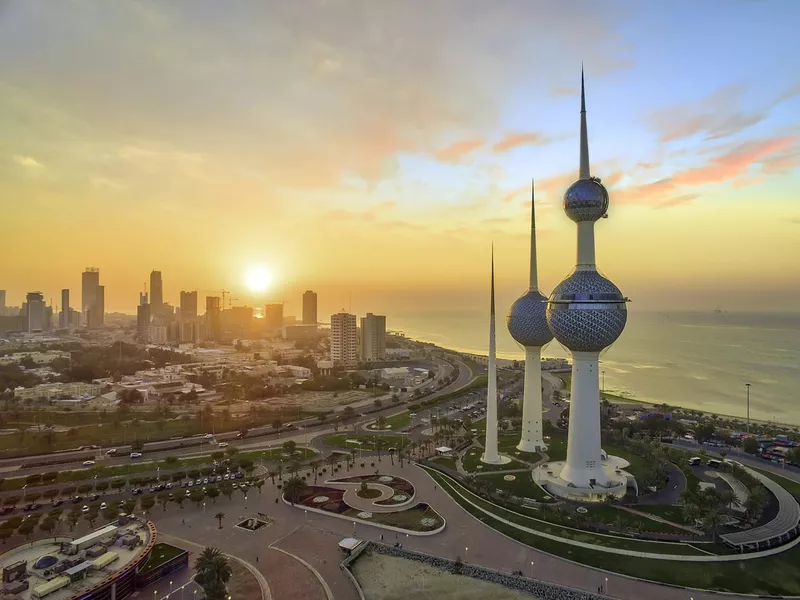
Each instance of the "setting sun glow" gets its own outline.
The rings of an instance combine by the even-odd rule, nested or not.
[[[272,275],[264,268],[259,266],[255,266],[248,269],[245,275],[245,282],[248,289],[252,292],[257,293],[264,292],[269,287],[272,282]]]

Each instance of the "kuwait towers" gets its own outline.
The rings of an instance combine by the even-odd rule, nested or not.
[[[550,463],[545,481],[548,491],[563,496],[588,500],[600,500],[609,495],[622,496],[625,492],[627,474],[620,470],[628,463],[615,457],[605,457],[602,452],[598,366],[600,353],[609,346],[621,335],[627,321],[626,298],[614,284],[598,272],[595,261],[594,224],[607,215],[609,196],[600,179],[590,175],[584,84],[582,72],[581,82],[580,158],[579,179],[565,192],[563,205],[567,216],[577,224],[577,263],[574,271],[554,289],[547,305],[546,316],[548,325],[555,338],[570,351],[573,359],[567,457],[565,463]]]
[[[488,464],[504,464],[510,462],[510,458],[500,455],[498,448],[498,421],[497,398],[496,352],[495,331],[495,301],[494,268],[493,248],[492,247],[491,270],[491,290],[489,336],[489,345],[487,399],[486,416],[486,428],[484,450],[481,461]]]
[[[546,297],[539,291],[538,282],[534,192],[532,183],[530,267],[528,290],[512,304],[507,317],[507,326],[512,337],[525,348],[525,372],[522,414],[522,433],[517,449],[527,452],[536,452],[545,448],[542,425],[541,349],[554,338],[546,322]]]

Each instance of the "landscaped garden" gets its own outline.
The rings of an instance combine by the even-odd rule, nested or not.
[[[411,421],[410,412],[407,410],[388,417],[381,416],[375,421],[367,425],[366,429],[370,430],[381,431],[389,430],[390,431],[400,431],[409,425]]]
[[[402,478],[396,476],[378,475],[362,475],[335,479],[326,481],[327,484],[339,484],[360,485],[379,484],[391,488],[394,493],[391,497],[373,503],[379,506],[392,506],[406,504],[415,496],[415,489],[412,483]],[[358,492],[358,496],[363,498],[378,497],[381,495],[377,488],[368,488],[371,492],[378,491],[377,495],[365,496]]]
[[[437,530],[444,526],[444,520],[428,503],[419,503],[412,507],[390,512],[378,512],[366,511],[351,507],[343,498],[345,490],[324,486],[306,486],[303,490],[296,494],[295,506],[320,510],[336,515],[340,515],[352,520],[394,527],[411,532],[428,532]]]
[[[164,543],[156,543],[151,550],[148,558],[141,568],[139,574],[144,575],[166,563],[176,557],[186,552],[186,550]]]
[[[529,467],[526,464],[512,458],[509,462],[499,465],[486,464],[481,461],[481,457],[483,454],[483,449],[478,447],[473,447],[462,456],[462,465],[465,471],[470,473],[496,471],[504,471],[518,469],[525,469]]]
[[[331,447],[370,451],[385,450],[401,448],[405,447],[409,442],[406,436],[394,435],[337,434],[324,438],[323,443]],[[353,440],[361,443],[354,443],[349,440]]]

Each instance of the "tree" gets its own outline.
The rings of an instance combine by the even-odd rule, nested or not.
[[[375,399],[373,403],[376,409],[380,409],[382,406],[382,401],[379,399]]]
[[[743,440],[743,450],[747,453],[753,455],[757,454],[760,449],[760,444],[754,437],[750,437]]]
[[[225,451],[228,456],[228,457],[232,457],[236,455],[238,453],[238,449],[234,446],[229,446]]]
[[[273,429],[277,430],[281,429],[282,425],[282,423],[280,419],[274,419],[271,424]]]
[[[278,474],[276,470],[272,469],[274,470],[269,470],[268,475],[270,478],[273,485],[275,484],[275,478]]]
[[[258,488],[260,495],[262,492],[262,488],[265,483],[264,479],[258,478],[253,481],[253,485]]]
[[[212,499],[212,501],[216,503],[216,499],[219,495],[220,493],[219,489],[215,486],[209,486],[206,491],[206,495],[210,498]]]
[[[48,517],[39,525],[39,529],[49,535],[56,527],[56,522],[51,517]]]
[[[195,488],[191,492],[189,498],[191,501],[195,503],[198,508],[200,504],[204,499],[205,497],[205,492],[201,489]]]
[[[218,520],[218,528],[222,530],[222,519],[226,516],[224,512],[219,512],[214,515],[214,518]]]
[[[170,467],[168,468],[173,468],[177,466],[179,462],[179,458],[176,456],[169,455],[171,456],[167,456],[164,460],[165,466]]]
[[[146,512],[153,508],[155,504],[156,500],[153,495],[146,495],[141,497],[140,504],[142,510]]]
[[[384,416],[380,416],[376,421],[376,425],[379,430],[382,430],[386,428],[387,422],[386,418]]]
[[[228,481],[223,481],[219,487],[221,493],[226,496],[229,500],[232,498],[233,490],[232,484]]]
[[[699,443],[703,443],[708,440],[712,438],[714,434],[716,429],[714,425],[710,423],[702,423],[695,428],[695,438]]]
[[[226,586],[232,575],[232,571],[227,558],[219,549],[206,547],[198,558],[195,564],[196,576],[196,581],[204,589],[205,597],[209,600],[223,600],[227,597]]]
[[[158,493],[157,497],[158,501],[161,505],[163,511],[166,511],[167,504],[170,500],[169,496],[169,492],[163,491]]]
[[[307,486],[305,482],[301,477],[293,476],[286,481],[284,485],[284,491],[290,500],[292,504],[296,503],[299,497],[305,490]]]
[[[345,420],[349,420],[353,418],[355,415],[355,410],[350,406],[346,406],[343,411],[343,416]]]
[[[294,455],[296,448],[296,442],[290,440],[283,443],[282,448],[284,453],[290,455]]]
[[[28,539],[33,532],[35,526],[34,521],[30,519],[25,521],[21,524],[17,530],[17,533],[26,537]]]
[[[144,448],[144,443],[140,440],[134,440],[131,444],[130,446],[132,451],[137,452],[141,452]]]

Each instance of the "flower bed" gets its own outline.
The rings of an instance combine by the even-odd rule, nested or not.
[[[392,488],[394,492],[392,497],[373,503],[378,506],[392,506],[406,504],[415,494],[415,489],[412,483],[400,477],[384,475],[373,475],[361,475],[335,479],[326,482],[332,484],[336,483],[359,484],[363,482],[379,484]]]
[[[295,504],[319,509],[336,514],[344,514],[351,508],[343,499],[344,491],[333,488],[318,486],[308,486],[300,496]]]

